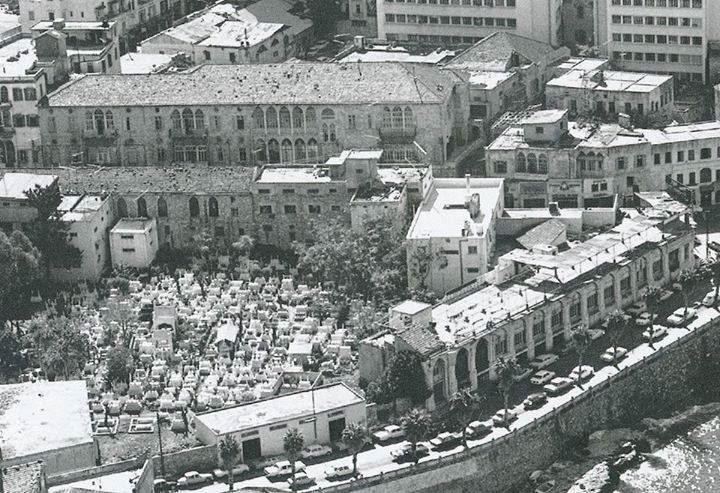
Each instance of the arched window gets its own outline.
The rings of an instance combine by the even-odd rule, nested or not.
[[[137,216],[140,217],[149,217],[147,209],[147,206],[146,201],[144,197],[141,197],[137,199]]]
[[[305,160],[307,156],[306,153],[306,149],[305,142],[301,139],[297,139],[295,142],[295,157],[296,161],[301,161]]]
[[[268,141],[268,159],[270,163],[280,163],[280,147],[278,141],[274,139]]]
[[[389,107],[384,107],[383,111],[382,122],[382,127],[386,128],[390,128],[392,125],[392,113]]]
[[[200,213],[200,209],[198,200],[194,197],[191,197],[189,201],[189,208],[190,216],[193,217],[199,217]]]
[[[7,87],[5,86],[0,86],[0,102],[9,102],[9,92]]]
[[[313,163],[317,163],[319,154],[317,141],[312,137],[307,144],[307,158],[308,162]]]
[[[294,107],[292,114],[293,122],[293,127],[296,129],[304,129],[304,114],[302,109],[298,107]]]
[[[293,146],[292,142],[288,139],[283,139],[281,147],[281,163],[293,163]]]
[[[262,108],[256,107],[252,114],[252,119],[254,128],[259,129],[265,129],[265,125],[264,114]]]
[[[526,172],[526,159],[524,153],[519,153],[516,160],[516,172],[522,173]]]
[[[86,130],[91,131],[94,129],[94,120],[93,113],[91,110],[87,110],[85,114],[86,124]]]
[[[103,134],[105,130],[105,117],[103,111],[97,108],[94,113],[94,126],[98,134]]]
[[[127,206],[126,202],[124,198],[120,197],[117,202],[117,213],[119,218],[124,218],[128,216]]]
[[[202,110],[199,109],[195,111],[195,115],[194,122],[195,128],[200,129],[204,128],[205,126],[204,114]]]
[[[333,110],[329,108],[326,108],[322,110],[321,115],[321,119],[324,121],[330,121],[335,119],[335,114]]]
[[[316,126],[317,124],[316,112],[314,108],[310,107],[305,112],[305,118],[306,126],[311,128]]]
[[[329,125],[329,137],[331,142],[335,142],[336,140],[336,127],[334,123],[333,123]]]
[[[548,163],[547,156],[543,154],[540,154],[538,160],[538,173],[543,174],[547,174],[548,172]]]
[[[322,130],[323,140],[324,142],[328,142],[329,140],[329,128],[327,123],[323,123],[322,126]]]
[[[700,182],[703,183],[707,183],[712,181],[712,173],[710,169],[708,168],[702,168],[700,171]]]
[[[459,389],[470,387],[470,380],[468,358],[468,352],[466,348],[461,348],[456,355],[455,374],[456,382]]]
[[[161,217],[167,217],[168,215],[168,210],[166,201],[163,197],[159,197],[157,203],[157,208],[158,216]]]
[[[392,125],[390,125],[394,128],[402,128],[403,126],[403,113],[402,108],[398,107],[394,107],[392,111]]]
[[[407,127],[413,127],[415,126],[415,122],[413,110],[409,107],[406,107],[404,111],[404,126]]]
[[[433,368],[433,394],[436,405],[446,402],[447,397],[446,392],[446,369],[444,360],[438,358]]]
[[[193,111],[189,109],[185,109],[182,113],[183,127],[186,132],[187,132],[194,128],[194,116]]]
[[[108,109],[105,113],[105,125],[107,129],[113,129],[114,127],[113,113],[109,110]]]
[[[527,157],[527,169],[528,173],[537,173],[537,159],[535,155],[536,154],[530,153]]]
[[[486,339],[482,338],[477,342],[475,350],[475,368],[478,373],[482,372],[489,369],[489,362],[488,345]]]
[[[576,159],[576,163],[577,167],[580,171],[584,171],[586,168],[586,158],[584,153],[580,152],[577,157]]]
[[[171,114],[172,125],[174,129],[181,130],[182,128],[182,121],[180,113],[178,110],[174,110]]]
[[[291,118],[289,110],[286,107],[282,106],[279,112],[280,124],[280,128],[290,128],[291,126]]]
[[[216,198],[211,196],[209,199],[208,204],[208,212],[210,217],[218,217],[219,215],[219,209],[218,202]]]
[[[267,127],[271,129],[274,129],[278,127],[277,111],[272,107],[271,107],[266,110],[266,115]]]
[[[259,162],[263,163],[267,161],[267,151],[265,142],[261,139],[257,139],[255,147],[255,159]]]

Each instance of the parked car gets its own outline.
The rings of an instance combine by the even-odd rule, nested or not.
[[[713,290],[712,290],[706,294],[702,301],[702,304],[707,307],[711,307],[716,305],[715,290],[714,288]],[[717,301],[720,301],[720,297],[719,296]]]
[[[595,328],[596,329],[589,329],[588,332],[589,335],[591,340],[593,341],[598,339],[605,335],[605,331],[604,330]]]
[[[662,301],[666,301],[673,296],[673,291],[669,290],[662,290],[659,298],[662,303]],[[676,284],[673,284],[673,289],[677,290],[675,291],[679,291],[683,288],[679,287],[676,288]]]
[[[212,474],[206,473],[200,473],[196,471],[191,471],[185,473],[177,482],[178,487],[185,487],[209,483],[213,483],[213,478]]]
[[[379,442],[385,442],[390,440],[397,439],[404,437],[404,431],[401,426],[395,425],[388,425],[382,429],[377,431],[372,435],[375,440]]]
[[[160,477],[159,479],[155,479],[153,485],[153,489],[155,493],[161,493],[173,491],[177,487],[177,483],[173,481],[169,481]]]
[[[514,411],[508,409],[508,410],[501,409],[493,415],[492,420],[494,426],[505,426],[505,417],[507,414],[507,424],[511,423],[517,419],[517,416]]]
[[[303,459],[312,459],[316,458],[323,457],[332,453],[332,449],[328,446],[317,444],[312,444],[305,448],[301,451],[300,456]]]
[[[648,312],[641,312],[635,320],[635,324],[640,327],[648,327],[652,321],[650,320],[655,321],[657,318],[657,314],[652,314],[652,315]]]
[[[661,339],[667,335],[667,328],[660,326],[655,326],[651,334],[650,329],[648,329],[643,332],[643,339],[646,341],[655,341]]]
[[[551,365],[559,360],[559,356],[555,354],[547,353],[536,356],[529,364],[529,366],[537,370],[541,370]]]
[[[331,479],[336,479],[352,475],[353,469],[350,465],[346,465],[334,465],[329,468],[325,471],[325,478],[330,480]]]
[[[633,304],[629,307],[626,310],[627,313],[635,317],[639,316],[643,312],[647,311],[647,306],[645,302],[641,301]]]
[[[233,473],[233,477],[236,478],[250,471],[250,467],[246,464],[238,464],[232,469]],[[228,470],[218,468],[213,471],[213,475],[215,479],[222,479],[228,476]]]
[[[492,429],[485,424],[479,421],[473,421],[466,427],[465,432],[467,438],[476,439],[481,438],[491,433]]]
[[[674,311],[667,319],[667,324],[673,326],[681,326],[685,325],[691,321],[697,316],[697,312],[694,308],[690,307],[686,308],[682,307]]]
[[[542,407],[547,401],[547,394],[544,392],[535,393],[531,394],[524,400],[523,405],[524,409],[536,409]]]
[[[292,474],[292,469],[291,464],[288,460],[278,461],[275,465],[269,466],[264,468],[264,473],[266,477],[272,478],[277,477],[288,476]],[[304,463],[300,461],[296,461],[295,465],[295,469],[296,473],[304,471],[306,467]]]
[[[406,443],[397,449],[391,452],[393,459],[397,461],[410,460],[412,459],[412,443]],[[416,456],[421,457],[429,454],[429,450],[428,446],[423,443],[418,443],[416,446]]]
[[[513,381],[518,382],[522,381],[526,379],[532,375],[534,370],[532,368],[524,367],[518,367],[514,375],[513,376]]]
[[[568,377],[574,381],[583,381],[588,379],[592,377],[594,373],[594,368],[589,365],[581,365],[583,366],[573,368]]]
[[[546,370],[542,370],[535,373],[530,380],[531,384],[540,386],[544,385],[556,377],[556,373],[552,371]]]
[[[613,363],[620,360],[626,356],[628,351],[625,347],[610,347],[601,355],[600,359],[604,362],[609,363]]]
[[[315,482],[314,478],[310,477],[304,472],[297,472],[294,477],[288,479],[288,484],[292,490],[301,489],[309,486]]]
[[[549,383],[543,386],[543,390],[549,395],[554,396],[559,395],[570,389],[574,383],[572,379],[565,377],[557,377],[552,379]]]
[[[442,432],[434,438],[429,441],[432,447],[437,449],[446,448],[450,448],[458,445],[462,440],[462,433],[450,432]]]

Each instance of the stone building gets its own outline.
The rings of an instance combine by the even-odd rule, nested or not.
[[[563,0],[561,15],[562,17],[563,42],[566,46],[572,47],[575,52],[579,46],[593,46],[595,42],[595,21],[594,17],[595,11],[594,0]]]
[[[109,166],[202,165],[255,165],[267,163],[322,163],[343,149],[380,148],[386,161],[434,162],[436,174],[455,174],[443,166],[467,139],[468,113],[463,101],[466,96],[459,76],[449,71],[440,71],[433,67],[385,63],[359,65],[310,63],[288,63],[277,65],[205,65],[183,73],[140,75],[87,75],[63,86],[49,96],[40,113],[45,166],[57,166],[71,162],[73,156],[80,156],[82,162]]]

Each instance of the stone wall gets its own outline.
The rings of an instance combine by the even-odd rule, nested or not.
[[[80,481],[99,477],[120,472],[138,469],[144,464],[145,457],[138,457],[129,460],[107,464],[91,468],[76,470],[58,474],[50,475],[46,478],[48,487]]]
[[[434,493],[440,489],[445,493],[508,493],[518,490],[532,471],[546,468],[559,458],[572,440],[598,430],[634,422],[646,416],[666,413],[688,401],[703,377],[703,364],[720,350],[720,316],[716,316],[713,320],[667,347],[659,349],[641,362],[614,375],[574,400],[549,412],[533,424],[485,445],[438,460],[403,469],[383,476],[368,477],[359,481],[323,490],[336,492],[360,489],[369,493],[382,493],[390,490],[401,492]]]
[[[171,478],[179,476],[189,471],[209,472],[218,466],[218,459],[217,450],[215,445],[197,447],[163,455],[164,459],[165,477]],[[162,477],[162,467],[159,455],[153,456],[154,472],[156,477]]]

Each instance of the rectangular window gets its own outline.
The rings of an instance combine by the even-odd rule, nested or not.
[[[476,254],[478,253],[478,249],[477,246],[468,246],[468,254]]]
[[[507,173],[507,163],[504,161],[495,161],[494,164],[494,172],[499,174],[503,174]]]
[[[625,158],[623,157],[618,157],[616,160],[616,165],[618,170],[622,170],[625,169]]]
[[[162,128],[162,117],[158,115],[157,114],[154,118],[155,128],[157,130],[161,130]]]
[[[262,214],[272,214],[272,206],[270,205],[260,205],[259,208],[259,213]]]
[[[12,90],[13,96],[13,100],[16,101],[24,101],[23,90],[22,88],[13,88]]]
[[[134,253],[136,251],[135,248],[123,248],[122,251],[124,253]]]
[[[645,163],[645,156],[643,155],[636,155],[635,162],[635,167],[638,168],[644,167]]]
[[[309,213],[314,214],[320,214],[321,212],[321,207],[320,205],[316,205],[310,204],[308,207]]]
[[[593,314],[597,313],[599,309],[598,306],[598,297],[597,293],[593,294],[587,298],[587,302],[588,312],[589,314]]]
[[[296,214],[296,206],[294,205],[284,205],[284,210],[285,214]]]
[[[665,164],[671,164],[672,162],[672,152],[665,152]]]
[[[524,330],[515,333],[514,336],[515,349],[517,350],[526,346],[526,335]]]
[[[283,189],[282,192],[284,194],[294,194],[295,192],[295,190],[293,189]]]
[[[680,163],[685,161],[685,156],[684,151],[677,151],[677,162]]]
[[[239,130],[244,130],[245,128],[244,116],[242,115],[236,115],[236,128]]]
[[[607,307],[615,304],[615,294],[614,285],[610,285],[605,288],[603,294],[604,294],[604,298],[605,306]]]

